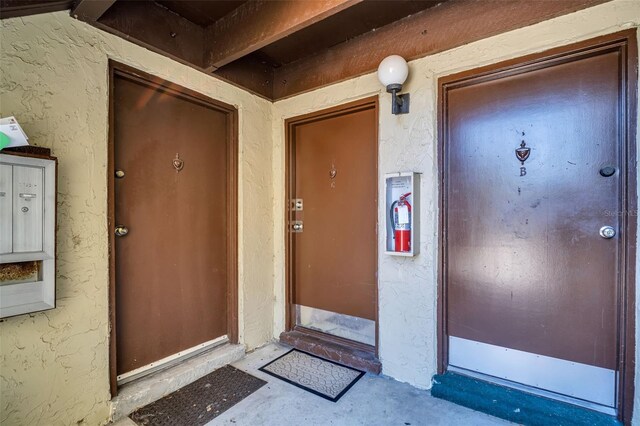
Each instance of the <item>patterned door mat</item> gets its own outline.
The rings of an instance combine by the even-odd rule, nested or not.
[[[316,356],[293,349],[263,366],[259,370],[312,393],[334,402],[338,401],[365,373],[362,371],[320,358]]]
[[[266,384],[266,382],[231,366],[225,366],[170,394],[148,405],[137,410],[129,416],[136,424],[143,426],[200,426],[204,425],[230,408]]]

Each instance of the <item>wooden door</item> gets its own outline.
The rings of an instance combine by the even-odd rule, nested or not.
[[[616,45],[499,73],[461,79],[444,85],[444,125],[444,246],[449,367],[487,375],[594,404],[601,412],[615,409],[619,348],[618,341],[625,238],[626,125],[624,120],[625,84],[621,79],[626,69],[624,51]]]
[[[291,239],[292,297],[293,309],[298,309],[297,324],[306,326],[304,319],[305,309],[317,319],[308,322],[331,324],[328,328],[318,327],[320,330],[375,345],[375,323],[377,316],[377,282],[376,275],[377,253],[377,103],[373,99],[290,120],[290,195],[291,205],[289,229]],[[361,340],[354,335],[336,333],[337,329],[351,321],[368,330],[368,338]],[[303,225],[302,232],[295,232],[296,221]],[[294,201],[299,200],[302,204],[297,210]]]
[[[232,111],[222,109],[213,102],[175,85],[170,88],[126,73],[115,71],[113,78],[112,106],[114,151],[114,226],[121,228],[108,230],[121,234],[115,236],[115,294],[117,374],[121,375],[227,335],[233,327],[227,319],[232,316],[228,299],[233,292],[235,218],[230,216],[235,199],[233,189],[233,129]]]

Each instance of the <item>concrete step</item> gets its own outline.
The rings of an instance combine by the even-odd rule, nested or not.
[[[320,335],[316,334],[311,335],[306,333],[294,330],[280,334],[280,341],[301,351],[360,370],[375,374],[380,374],[382,365],[373,352],[353,348],[353,347],[338,342],[331,338],[324,338]]]
[[[112,399],[112,421],[116,422],[134,411],[167,395],[226,365],[242,359],[245,355],[245,349],[243,345],[233,344],[225,344],[186,360],[176,365],[149,375],[126,384],[119,388],[117,396]]]
[[[548,425],[567,426],[583,425],[602,426],[622,426],[620,422],[612,416],[563,402],[550,399],[488,382],[456,373],[449,372],[433,377],[432,396],[519,424],[530,426],[544,426]]]

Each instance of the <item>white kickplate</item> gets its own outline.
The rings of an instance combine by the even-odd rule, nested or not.
[[[616,371],[608,369],[536,354],[455,337],[449,335],[449,365],[476,372],[574,398],[613,408],[616,402]]]
[[[228,342],[228,335],[224,335],[217,338],[187,349],[181,351],[177,353],[131,371],[117,376],[117,382],[119,386],[141,377],[176,364],[185,359],[190,357],[195,356],[216,346],[220,346]]]
[[[296,323],[301,326],[351,340],[363,343],[371,346],[375,346],[376,332],[376,322],[368,319],[341,314],[301,305],[295,305],[296,313]]]

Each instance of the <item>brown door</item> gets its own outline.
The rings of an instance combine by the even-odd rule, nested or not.
[[[377,102],[372,99],[356,105],[348,105],[289,121],[291,165],[290,195],[292,209],[289,226],[291,234],[293,291],[292,308],[296,313],[295,323],[375,346],[375,326],[377,307],[376,273],[377,175]],[[302,232],[294,232],[297,220],[302,226]],[[294,207],[296,199],[301,201],[299,208]]]
[[[444,163],[445,171],[445,270],[447,294],[447,330],[449,337],[449,365],[611,407],[615,407],[621,257],[625,238],[621,217],[624,188],[625,164],[623,107],[624,87],[620,80],[624,68],[620,49],[616,47],[550,61],[504,73],[453,82],[445,86]]]
[[[127,235],[115,236],[117,372],[120,375],[226,335],[229,325],[227,319],[230,269],[229,265],[230,247],[228,234],[235,222],[228,215],[230,199],[228,188],[231,172],[228,161],[231,145],[229,113],[191,95],[175,85],[170,89],[117,71],[113,79],[114,166],[115,224],[127,228]]]

